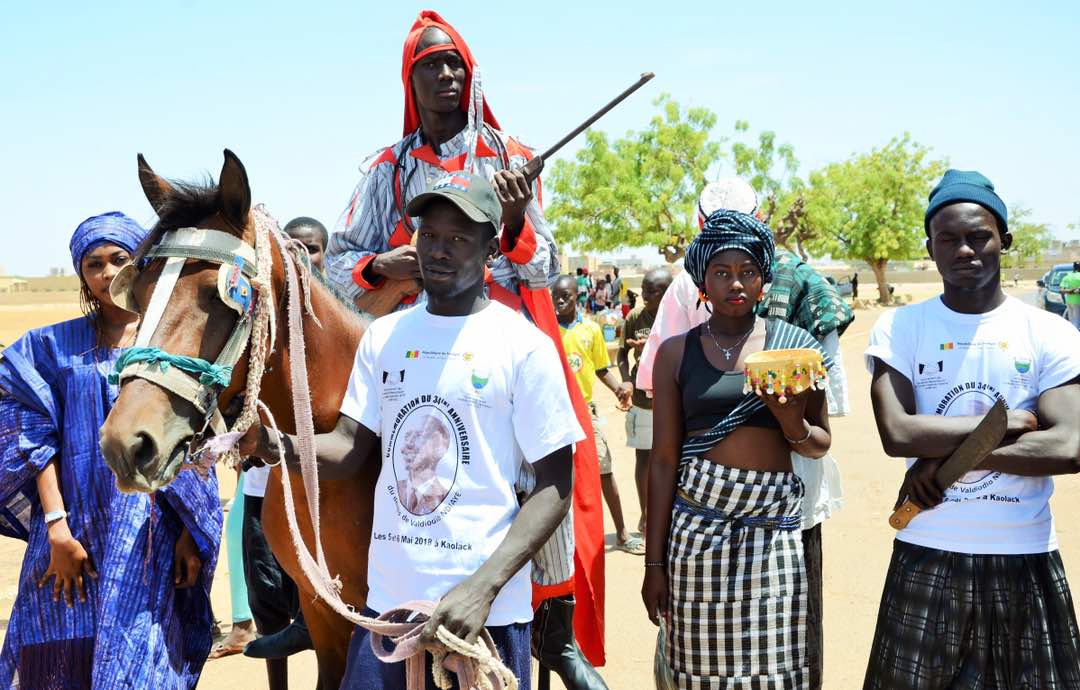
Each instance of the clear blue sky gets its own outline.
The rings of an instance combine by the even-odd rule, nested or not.
[[[135,154],[142,151],[160,174],[184,179],[221,169],[221,149],[231,147],[247,166],[255,196],[283,222],[296,215],[313,215],[331,227],[349,197],[361,158],[399,138],[403,103],[399,60],[403,39],[419,8],[435,7],[464,34],[484,70],[486,93],[504,128],[536,147],[545,146],[646,69],[658,78],[599,125],[616,135],[643,126],[654,111],[650,100],[664,90],[684,104],[705,105],[719,114],[718,134],[742,118],[794,145],[801,173],[878,145],[905,131],[960,168],[978,168],[992,179],[1008,203],[1023,202],[1062,237],[1067,223],[1080,221],[1080,47],[1080,5],[1073,2],[942,2],[874,3],[561,2],[326,2],[297,3],[179,0],[172,2],[8,2],[0,12],[0,204],[7,219],[0,264],[10,273],[37,275],[68,263],[67,242],[74,227],[88,215],[118,208],[147,223],[154,218],[136,179]]]

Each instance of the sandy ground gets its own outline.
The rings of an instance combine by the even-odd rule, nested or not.
[[[903,463],[885,458],[874,427],[868,396],[869,381],[860,356],[879,309],[858,310],[856,321],[841,340],[854,414],[833,420],[834,439],[833,454],[841,464],[847,506],[824,525],[825,608],[825,689],[860,688],[871,640],[880,592],[890,553],[893,532],[886,522],[903,473]],[[656,629],[647,621],[639,596],[643,559],[612,550],[613,528],[609,516],[606,520],[609,550],[607,557],[607,666],[600,671],[613,690],[650,688]],[[626,447],[622,415],[615,410],[614,397],[598,386],[598,400],[607,423],[605,430],[614,453],[615,469],[627,523],[635,525],[639,514],[633,479],[633,452]],[[1053,501],[1064,560],[1075,583],[1074,565],[1080,561],[1080,537],[1074,527],[1080,520],[1077,478],[1060,478]],[[260,662],[237,656],[207,663],[199,688],[214,690],[266,687]],[[72,307],[56,308],[35,305],[34,311],[13,313],[10,307],[0,307],[0,342],[7,342],[23,328],[72,316]],[[5,539],[0,545],[0,624],[5,624],[14,597],[22,544]],[[294,688],[313,688],[316,676],[313,652],[307,652],[291,660],[290,676]],[[228,563],[223,557],[215,581],[213,599],[218,618],[229,621]],[[933,294],[933,286],[912,287],[904,291],[917,301]],[[230,495],[235,481],[222,475],[223,495]],[[1021,286],[1021,292],[1030,292],[1029,286]]]

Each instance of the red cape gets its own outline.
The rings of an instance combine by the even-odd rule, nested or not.
[[[411,84],[411,74],[416,63],[424,57],[434,52],[456,50],[461,56],[466,65],[467,77],[461,97],[461,109],[467,112],[471,92],[472,76],[477,63],[468,46],[458,32],[436,12],[432,10],[423,10],[418,16],[407,36],[404,45],[402,63],[402,78],[405,95],[405,108],[403,134],[405,136],[417,130],[421,124]],[[432,27],[440,29],[450,37],[452,43],[431,47],[416,56],[416,49],[424,30]],[[495,129],[500,129],[498,123],[490,109],[485,97],[483,103],[483,120]]]
[[[573,511],[575,543],[575,557],[574,592],[576,600],[574,619],[575,636],[586,658],[596,667],[605,664],[604,629],[605,575],[604,568],[604,531],[598,456],[592,431],[591,414],[567,361],[550,293],[547,289],[535,290],[521,286],[521,299],[537,327],[552,339],[559,353],[572,403],[579,423],[586,435],[585,440],[575,446],[574,461]]]

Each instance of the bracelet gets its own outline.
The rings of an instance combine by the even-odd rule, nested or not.
[[[812,434],[812,425],[806,424],[807,429],[806,436],[801,439],[797,440],[792,439],[784,435],[785,440],[791,445],[799,445],[809,440]]]
[[[644,563],[645,567],[666,567],[666,563],[662,562],[651,562],[647,561]]]
[[[55,522],[64,519],[68,516],[68,512],[62,509],[60,510],[52,511],[45,513],[44,518],[46,525],[50,525]]]

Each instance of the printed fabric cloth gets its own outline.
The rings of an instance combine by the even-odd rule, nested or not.
[[[964,554],[924,547],[896,540],[881,600],[874,638],[864,684],[865,690],[937,690],[943,687],[970,690],[1038,688],[1044,690],[1072,690],[1080,687],[1080,638],[1071,595],[1059,551],[1021,555]]]
[[[0,688],[43,690],[137,688],[187,689],[195,687],[212,642],[209,592],[221,540],[222,518],[215,477],[205,480],[188,471],[154,496],[120,493],[99,451],[98,432],[119,391],[106,380],[120,351],[96,348],[94,327],[87,317],[33,330],[4,351],[0,360],[0,504],[4,506],[0,533],[28,541],[0,660]],[[84,545],[100,577],[85,580],[88,601],[69,608],[63,601],[53,602],[51,586],[36,587],[50,561],[50,548],[34,478],[55,456],[71,534]],[[173,584],[174,545],[184,526],[194,537],[203,565],[195,587],[178,591]]]
[[[756,688],[766,690],[807,689],[809,682],[809,660],[807,652],[807,585],[799,527],[802,484],[794,473],[754,471],[727,467],[696,457],[680,467],[669,538],[670,628],[666,647],[676,687],[689,690],[720,688]]]

